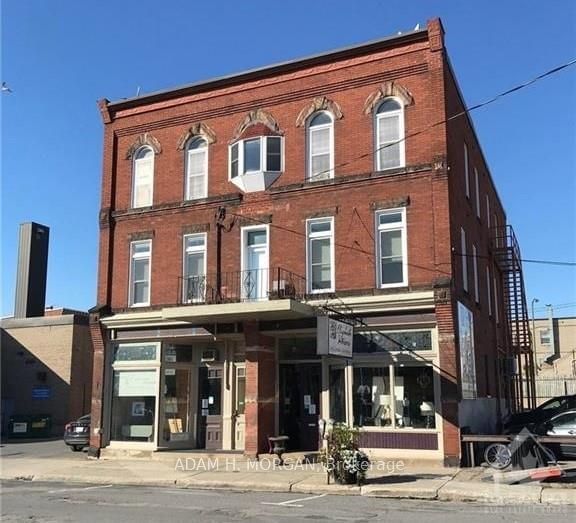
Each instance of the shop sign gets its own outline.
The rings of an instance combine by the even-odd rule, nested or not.
[[[317,319],[317,353],[320,355],[326,355],[352,358],[353,338],[353,326],[347,323],[325,316],[319,316]]]
[[[41,386],[39,387],[34,387],[32,390],[32,398],[35,399],[49,399],[51,396],[51,388],[46,386]]]

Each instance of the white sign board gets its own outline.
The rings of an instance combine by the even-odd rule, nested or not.
[[[459,341],[460,355],[462,399],[475,399],[477,396],[475,360],[474,335],[474,325],[472,312],[465,306],[458,301],[458,319]]]
[[[324,316],[317,317],[317,354],[322,355],[338,356],[348,358],[352,358],[353,342],[353,326],[347,323]]]
[[[156,371],[121,371],[118,377],[119,381],[118,386],[118,396],[123,397],[136,397],[155,396],[156,392]]]

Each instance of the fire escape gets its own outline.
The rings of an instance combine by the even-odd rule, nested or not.
[[[519,246],[512,227],[506,226],[493,228],[491,245],[503,292],[505,336],[504,347],[499,347],[505,400],[509,409],[513,412],[535,408],[535,371],[531,337],[525,292],[521,258]]]

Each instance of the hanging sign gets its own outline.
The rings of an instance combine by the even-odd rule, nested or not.
[[[317,319],[317,353],[320,355],[326,355],[352,358],[353,336],[353,326],[347,323],[325,316],[319,316]]]

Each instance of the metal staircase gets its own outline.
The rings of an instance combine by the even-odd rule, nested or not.
[[[531,336],[519,245],[511,225],[506,226],[493,228],[492,232],[491,247],[501,283],[503,293],[505,330],[506,334],[503,354],[505,362],[502,366],[504,373],[505,398],[509,409],[515,412],[535,407],[535,370]]]

